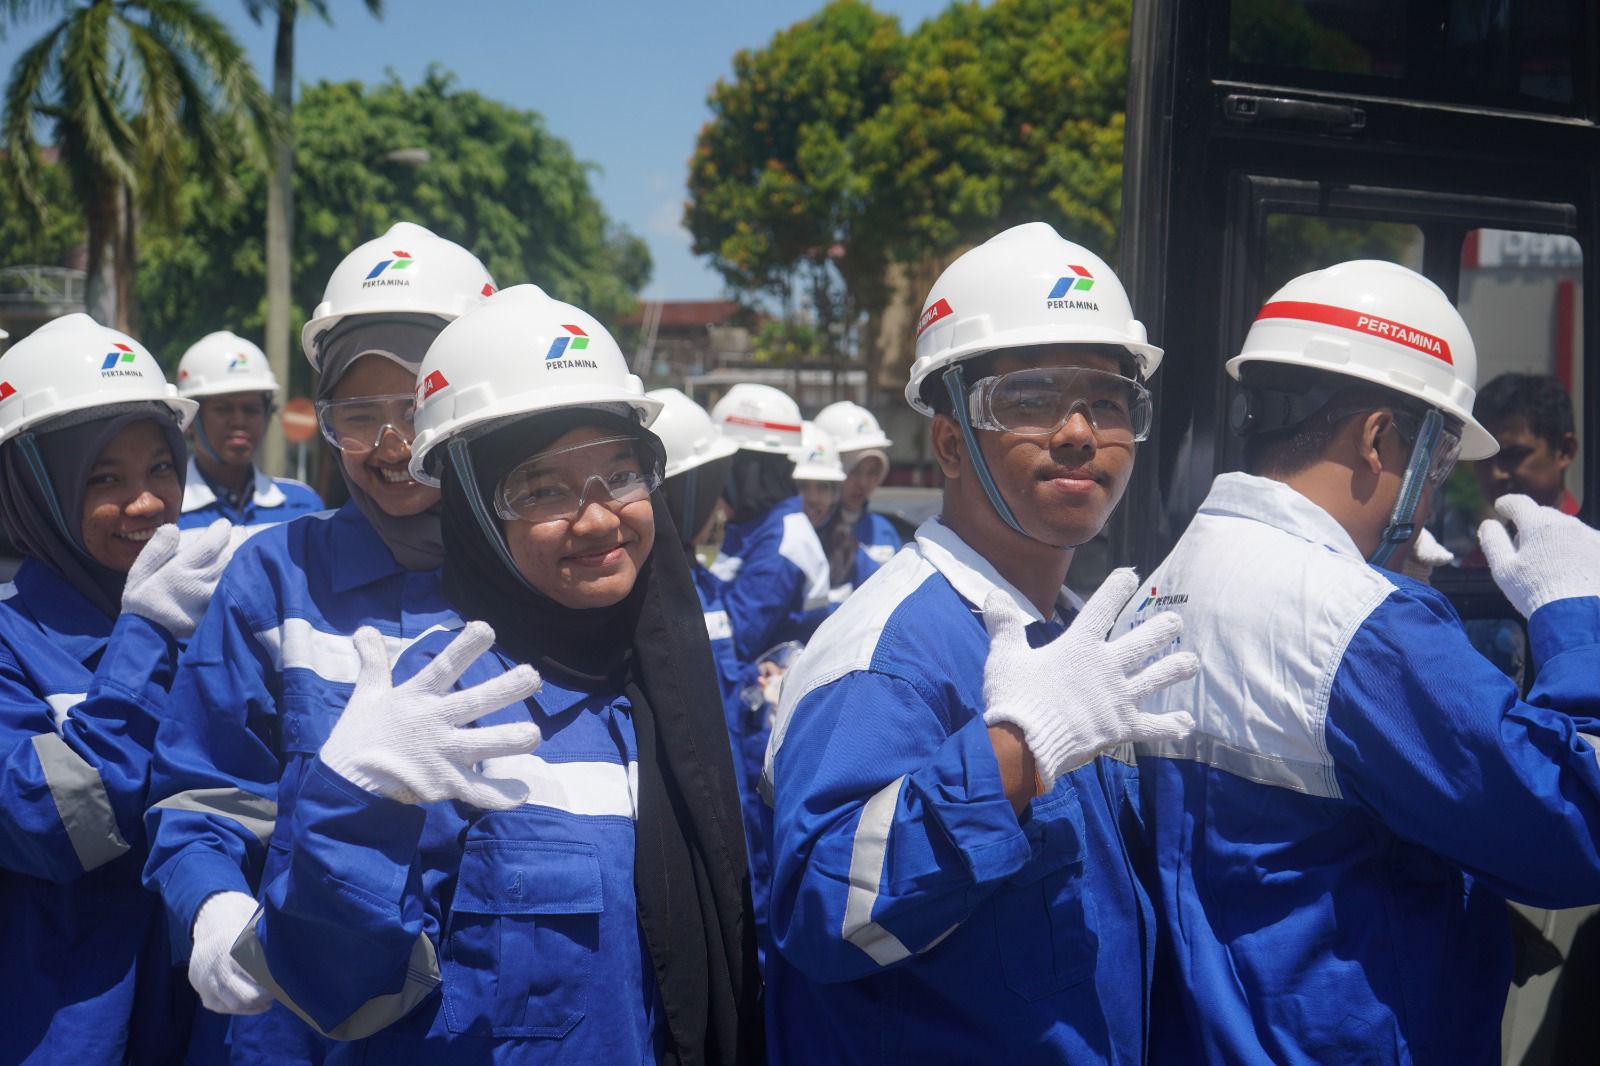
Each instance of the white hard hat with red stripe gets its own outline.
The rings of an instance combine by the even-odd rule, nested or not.
[[[1499,449],[1494,437],[1472,417],[1477,371],[1475,346],[1463,318],[1438,286],[1424,276],[1392,262],[1359,259],[1296,277],[1275,293],[1259,312],[1239,354],[1225,365],[1229,374],[1239,380],[1241,368],[1254,362],[1292,365],[1360,379],[1418,399],[1461,425],[1461,457],[1468,460],[1490,457]]]
[[[794,400],[777,388],[753,383],[740,383],[733,386],[713,407],[711,415],[726,437],[735,441],[741,449],[785,455],[797,459],[805,450],[802,438],[802,417]]]

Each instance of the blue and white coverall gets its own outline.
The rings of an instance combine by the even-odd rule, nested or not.
[[[1060,634],[1079,604],[1064,589],[1056,618],[1047,620],[979,554],[935,518],[821,627],[786,680],[763,785],[772,793],[774,877],[770,918],[776,948],[767,962],[769,1041],[774,1063],[1142,1063],[1154,919],[1122,839],[1136,832],[1136,773],[1129,763],[1105,755],[1059,778],[1051,793],[1033,800],[1019,817],[1006,797],[986,725],[981,684],[990,641],[978,607],[992,590],[1002,591],[1030,618],[1029,639],[1036,647]]]
[[[753,663],[776,644],[791,640],[806,641],[830,609],[829,596],[830,573],[827,558],[813,525],[803,511],[801,498],[796,496],[780,502],[760,518],[727,525],[720,555],[710,570],[724,585],[723,602],[733,629],[736,654],[742,662]]]
[[[438,571],[406,571],[352,502],[340,508],[267,529],[239,547],[182,658],[165,719],[158,733],[147,825],[152,848],[144,879],[166,902],[175,958],[188,959],[195,914],[208,895],[231,890],[257,896],[257,887],[283,867],[286,852],[273,844],[275,826],[290,814],[302,781],[354,688],[359,662],[350,636],[364,624],[377,628],[395,657],[425,632],[460,622],[439,591]],[[276,1006],[269,1016],[233,1018],[231,1036],[236,1059],[249,1047],[265,1061],[288,1058],[312,1034]]]
[[[859,546],[876,568],[885,565],[903,545],[903,541],[897,529],[889,519],[882,515],[865,509],[855,524],[855,532]]]
[[[177,523],[181,530],[205,528],[221,517],[236,526],[253,529],[284,522],[299,516],[324,510],[323,501],[308,485],[292,479],[270,477],[258,469],[254,470],[254,484],[251,498],[239,510],[217,496],[200,471],[196,460],[190,456],[180,516]]]
[[[1473,650],[1450,603],[1429,586],[1369,565],[1344,529],[1316,504],[1280,482],[1242,474],[1218,477],[1194,521],[1118,622],[1119,633],[1161,609],[1183,616],[1182,646],[1199,655],[1202,673],[1149,699],[1150,709],[1191,711],[1198,727],[1187,742],[1138,746],[1144,817],[1153,849],[1152,886],[1163,937],[1152,1001],[1152,1062],[1302,1063],[1498,1063],[1501,1019],[1512,964],[1506,898],[1554,908],[1600,901],[1600,597],[1563,599],[1539,608],[1528,622],[1537,679],[1525,703],[1512,681]]]
[[[459,803],[401,804],[355,786],[314,757],[308,760],[295,804],[275,838],[285,857],[266,884],[263,914],[235,951],[251,972],[268,978],[283,998],[324,1031],[354,1042],[333,1045],[328,1063],[652,1063],[659,1060],[665,1032],[648,950],[638,925],[633,881],[638,770],[634,727],[626,698],[619,693],[583,693],[547,678],[535,697],[480,718],[479,726],[534,720],[544,737],[536,753],[486,761],[485,773],[524,781],[530,801],[510,812],[488,812]],[[413,676],[448,644],[451,634],[433,634],[402,655],[394,673],[397,685]],[[498,676],[516,664],[497,648],[476,660],[457,684],[463,689]]]
[[[162,944],[159,903],[140,886],[139,873],[145,857],[142,817],[149,770],[149,751],[179,649],[167,631],[141,617],[125,613],[114,622],[50,567],[28,558],[10,584],[0,585],[0,928],[0,1061],[84,1066],[157,1061],[184,1040],[166,1011],[174,975]]]

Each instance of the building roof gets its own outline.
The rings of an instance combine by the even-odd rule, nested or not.
[[[721,299],[706,300],[687,300],[641,301],[634,311],[620,320],[622,326],[640,326],[643,322],[646,309],[654,304],[661,304],[659,329],[680,329],[720,325],[729,322],[742,313],[736,301]]]

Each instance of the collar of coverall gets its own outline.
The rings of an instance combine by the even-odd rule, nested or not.
[[[1199,510],[1204,513],[1232,515],[1258,521],[1300,537],[1308,542],[1321,544],[1333,551],[1364,561],[1365,557],[1343,526],[1329,513],[1307,497],[1283,482],[1239,472],[1219,475]]]
[[[915,538],[924,558],[947,579],[959,595],[979,612],[989,593],[998,590],[1010,598],[1016,607],[1031,623],[1047,621],[1028,599],[996,571],[992,564],[936,516],[924,522],[916,531]],[[1057,611],[1067,621],[1082,607],[1083,601],[1063,585],[1057,600]]]

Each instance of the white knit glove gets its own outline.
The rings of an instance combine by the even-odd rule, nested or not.
[[[1129,568],[1112,573],[1067,629],[1043,648],[1030,649],[1025,632],[1027,620],[1004,593],[991,592],[984,605],[984,620],[992,638],[984,674],[985,723],[1009,722],[1021,730],[1045,790],[1052,788],[1058,776],[1092,760],[1101,750],[1126,742],[1183,738],[1195,728],[1192,716],[1184,711],[1155,714],[1139,711],[1139,701],[1163,688],[1196,675],[1200,661],[1190,652],[1170,653],[1150,662],[1181,633],[1181,619],[1173,612],[1162,612],[1116,640],[1107,642],[1106,635],[1124,605],[1139,586],[1138,576]]]
[[[214,592],[215,587],[233,553],[232,524],[220,518],[205,529],[182,537],[176,525],[161,525],[137,556],[126,577],[122,600],[122,611],[144,617],[180,640],[191,636]]]
[[[1401,561],[1401,572],[1406,576],[1423,583],[1429,583],[1433,569],[1455,563],[1455,556],[1438,542],[1424,526],[1413,541],[1410,550]]]
[[[1600,595],[1600,533],[1554,508],[1539,505],[1526,495],[1505,495],[1495,502],[1496,513],[1516,526],[1515,543],[1506,527],[1492,518],[1479,525],[1479,540],[1494,579],[1513,605],[1525,618],[1544,605],[1559,599]]]
[[[413,678],[395,689],[383,638],[371,626],[358,629],[353,639],[361,664],[355,691],[320,752],[322,760],[338,774],[363,789],[406,804],[459,800],[483,809],[510,810],[526,801],[527,786],[515,780],[489,778],[476,765],[486,760],[532,752],[541,742],[540,730],[530,721],[475,728],[469,724],[499,709],[523,701],[541,687],[539,674],[526,664],[471,688],[458,691],[451,688],[463,672],[494,643],[494,633],[487,624],[475,620]]]
[[[264,1013],[272,1004],[272,995],[249,975],[230,954],[232,945],[255,916],[258,902],[250,896],[237,890],[212,894],[203,903],[195,917],[188,975],[205,1008],[219,1014],[248,1015]]]

